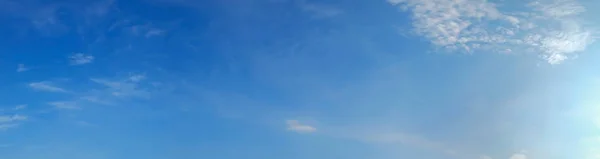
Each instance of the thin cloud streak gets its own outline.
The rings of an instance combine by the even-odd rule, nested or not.
[[[53,106],[58,109],[72,110],[76,110],[81,109],[77,104],[78,103],[72,102],[58,101],[60,102],[52,102],[48,103],[48,104]]]
[[[302,124],[297,120],[287,120],[286,122],[287,126],[287,130],[292,131],[299,133],[312,133],[317,131],[318,130],[314,127],[309,125],[303,124]]]
[[[18,64],[18,67],[16,71],[19,72],[24,72],[30,70],[30,68],[28,68],[23,64]]]
[[[25,104],[21,105],[18,105],[13,108],[15,110],[20,110],[28,108],[27,107],[27,105]]]
[[[77,53],[70,56],[69,59],[71,65],[81,65],[91,63],[94,61],[95,57],[90,55],[88,55],[81,53]]]
[[[29,87],[35,90],[50,92],[54,92],[63,93],[69,92],[68,91],[64,89],[53,85],[49,82],[44,81],[42,82],[36,82],[28,84]]]

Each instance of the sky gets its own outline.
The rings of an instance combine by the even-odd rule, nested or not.
[[[324,159],[336,158],[357,159],[600,159],[600,47],[595,42],[599,37],[600,21],[596,16],[600,1],[584,0],[270,0],[0,0],[0,100],[0,158],[7,159]]]

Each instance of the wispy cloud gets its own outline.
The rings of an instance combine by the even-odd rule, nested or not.
[[[525,6],[527,10],[520,12],[505,12],[497,8],[496,4],[482,0],[388,0],[392,4],[401,6],[405,10],[411,12],[413,17],[413,26],[416,33],[426,38],[434,45],[453,51],[473,52],[481,50],[504,53],[509,52],[534,52],[552,64],[558,64],[582,51],[595,40],[592,35],[593,31],[587,28],[576,19],[578,14],[585,11],[585,7],[572,0],[554,0],[534,1]]]
[[[349,135],[352,138],[359,140],[373,143],[384,144],[401,144],[423,149],[443,154],[450,156],[460,157],[469,156],[473,156],[470,154],[465,154],[454,149],[452,147],[440,142],[431,140],[424,137],[418,135],[405,133],[401,132],[366,132],[368,133]],[[350,131],[359,132],[364,130],[352,130]]]
[[[158,36],[164,34],[165,31],[160,29],[152,28],[150,29],[146,32],[145,37],[148,38],[155,36]]]
[[[57,86],[55,86],[50,82],[44,81],[42,82],[38,82],[30,83],[29,86],[30,88],[41,91],[53,92],[57,92],[62,93],[68,92],[68,91],[64,89]]]
[[[154,37],[155,36],[159,36],[165,34],[166,31],[165,30],[154,27],[152,25],[148,24],[144,25],[134,25],[129,27],[129,31],[135,36],[142,36],[146,38]]]
[[[85,64],[92,63],[94,59],[94,56],[88,55],[81,53],[77,53],[70,56],[69,59],[71,65],[81,65]]]
[[[21,104],[23,105],[18,105],[13,108],[15,110],[20,110],[28,108],[27,107],[27,105],[25,104]]]
[[[22,122],[28,120],[28,116],[21,115],[17,114],[13,115],[0,115],[0,130],[7,130],[7,129],[16,127]]]
[[[315,18],[328,18],[337,16],[344,13],[341,9],[326,5],[322,4],[310,3],[305,2],[301,2],[300,5],[301,9],[312,14]]]
[[[145,80],[145,76],[143,75],[133,75],[129,77],[129,80],[133,82],[139,82],[143,80],[144,78]]]
[[[303,124],[302,124],[297,120],[287,120],[286,122],[287,126],[287,130],[292,131],[299,133],[312,133],[317,131],[318,130],[314,127],[309,125]]]
[[[150,96],[150,92],[146,90],[141,88],[138,84],[141,80],[145,78],[145,76],[141,75],[131,75],[127,80],[129,81],[124,81],[112,80],[95,78],[89,79],[94,82],[102,85],[106,87],[107,88],[103,91],[105,92],[109,92],[112,96],[119,97],[139,97],[146,98]]]
[[[74,110],[81,109],[77,104],[76,102],[66,101],[59,101],[57,102],[52,102],[48,103],[48,104],[53,106],[58,109]]]
[[[515,153],[517,154],[513,154],[509,159],[527,159],[527,156],[525,154],[519,153]]]
[[[24,72],[30,70],[30,68],[28,68],[23,64],[18,64],[16,71],[19,72]]]
[[[9,122],[22,121],[26,120],[29,118],[26,116],[19,115],[15,115],[9,116],[11,115],[3,115],[5,116],[0,116],[0,123],[5,123]]]

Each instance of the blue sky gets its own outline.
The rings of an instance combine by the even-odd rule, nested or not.
[[[421,158],[434,159],[600,159],[600,67],[597,41],[600,22],[595,16],[600,3],[592,0],[541,0],[537,1],[495,0],[385,0],[353,1],[331,0],[148,0],[127,1],[116,0],[0,0],[0,139],[0,159],[195,159],[204,158],[227,159],[248,158],[326,159],[330,158],[371,159]]]

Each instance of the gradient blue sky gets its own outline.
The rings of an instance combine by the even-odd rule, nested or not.
[[[489,0],[368,0],[358,1],[324,0],[0,0],[0,139],[0,159],[332,159],[389,159],[410,158],[433,159],[600,159],[600,48],[593,42],[598,38],[600,1],[590,0]]]

